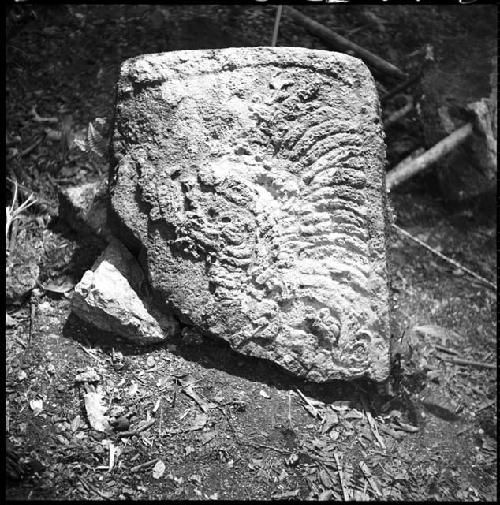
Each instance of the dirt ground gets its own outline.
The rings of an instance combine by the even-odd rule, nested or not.
[[[7,306],[6,351],[6,441],[25,469],[24,478],[7,478],[6,499],[262,499],[495,501],[497,497],[497,452],[496,291],[450,265],[390,228],[388,244],[394,335],[394,367],[391,382],[383,387],[364,381],[318,385],[297,380],[271,364],[239,355],[217,340],[176,338],[166,345],[138,348],[84,324],[70,313],[71,289],[104,247],[100,240],[72,231],[58,214],[57,189],[106,178],[106,160],[89,156],[64,140],[86,131],[89,120],[112,118],[115,86],[120,63],[130,56],[168,50],[270,44],[275,10],[272,6],[74,6],[17,6],[7,14],[6,132],[7,136],[7,203],[12,202],[12,179],[18,180],[23,200],[32,191],[38,200],[18,226],[17,246],[10,257],[28,266],[28,276],[39,268],[38,284],[27,298]],[[458,36],[474,44],[496,31],[496,7],[398,6],[394,8],[330,6],[305,7],[302,11],[411,73],[411,54],[431,42],[439,55],[448,39]],[[390,194],[397,225],[489,280],[496,279],[496,215],[479,203],[451,208],[433,187],[432,174],[412,180]],[[77,375],[91,368],[97,373],[109,413],[120,419],[126,431],[99,432],[90,428],[84,405],[85,386],[75,381]],[[412,117],[387,135],[389,165],[394,163],[421,142],[421,125]],[[284,16],[277,45],[328,48]],[[381,94],[398,83],[379,78]],[[386,115],[398,106],[390,101],[383,107]]]

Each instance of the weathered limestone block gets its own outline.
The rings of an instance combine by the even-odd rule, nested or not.
[[[182,51],[137,57],[123,63],[119,80],[113,143],[114,163],[110,185],[112,212],[120,238],[137,254],[157,296],[175,310],[181,319],[206,334],[223,338],[238,352],[274,361],[294,374],[317,382],[366,376],[381,382],[389,373],[389,329],[385,231],[385,148],[374,81],[365,65],[358,59],[337,53],[296,48],[232,48],[220,50]]]
[[[94,264],[92,270],[87,271],[80,282],[76,286],[72,301],[72,311],[82,319],[100,329],[114,333],[139,344],[148,344],[163,341],[179,329],[178,324],[172,316],[155,312],[147,302],[147,297],[143,287],[145,278],[142,270],[128,250],[116,239],[111,239],[110,243]]]

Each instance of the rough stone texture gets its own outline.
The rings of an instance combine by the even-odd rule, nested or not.
[[[291,372],[317,382],[366,376],[378,381],[386,379],[389,372],[389,329],[385,231],[385,148],[374,81],[365,65],[358,59],[337,53],[296,48],[233,48],[220,50],[182,51],[137,57],[123,63],[119,80],[113,143],[114,157],[110,183],[112,213],[120,238],[138,254],[155,294],[176,311],[181,320],[210,335],[223,338],[238,352],[272,360]]]
[[[139,344],[148,344],[162,341],[179,330],[178,324],[173,317],[156,312],[147,301],[147,295],[144,290],[144,275],[139,265],[127,249],[117,239],[112,239],[108,246],[96,261],[92,269],[86,272],[81,281],[77,284],[72,300],[72,310],[77,316],[100,329],[114,333]]]
[[[94,182],[68,188],[61,189],[58,194],[59,198],[59,218],[65,220],[74,229],[81,233],[84,232],[96,234],[104,238],[108,238],[111,233],[107,226],[107,193],[106,184],[101,181]]]

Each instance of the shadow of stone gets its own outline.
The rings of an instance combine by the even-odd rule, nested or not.
[[[85,232],[80,233],[71,228],[63,219],[56,217],[48,224],[48,229],[55,233],[59,234],[64,238],[76,244],[76,247],[71,256],[68,262],[64,264],[63,269],[76,284],[81,280],[86,270],[90,269],[96,259],[106,247],[106,241],[93,234]],[[57,258],[51,257],[44,257],[41,266],[41,280],[44,281],[43,277],[48,277],[47,272],[57,264]]]
[[[356,405],[362,409],[360,397],[363,396],[375,414],[381,407],[388,399],[386,395],[380,393],[380,388],[374,382],[364,378],[348,381],[337,380],[324,383],[316,383],[299,378],[277,365],[269,361],[240,354],[230,348],[229,344],[219,339],[204,337],[201,344],[191,345],[185,344],[179,335],[171,338],[165,343],[143,346],[127,342],[113,334],[96,328],[83,321],[74,314],[70,314],[63,328],[63,336],[87,346],[98,346],[106,353],[119,351],[125,356],[137,356],[147,354],[153,350],[160,349],[196,364],[206,370],[213,370],[253,382],[265,384],[283,391],[298,389],[308,396],[328,404],[335,401],[350,401],[352,406]],[[175,350],[167,350],[167,346],[176,345]]]

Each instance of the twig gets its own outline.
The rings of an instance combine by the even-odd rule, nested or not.
[[[436,344],[435,346],[436,350],[449,354],[456,355],[458,354],[457,351],[453,350],[443,346]]]
[[[276,15],[273,33],[271,45],[271,47],[275,47],[276,45],[278,34],[279,25],[282,13],[283,7],[282,5],[278,5]]]
[[[43,140],[44,140],[44,136],[43,136],[38,139],[31,145],[27,147],[27,148],[20,152],[18,156],[21,157],[27,156],[29,154],[40,145]]]
[[[440,258],[446,262],[467,273],[478,280],[482,282],[497,292],[497,285],[469,269],[465,267],[456,261],[444,255],[431,247],[427,244],[421,240],[415,237],[406,231],[395,224],[391,224],[395,229],[404,236],[417,243]]]
[[[286,12],[290,17],[310,31],[332,45],[334,47],[344,51],[350,51],[363,60],[374,69],[390,76],[404,79],[408,76],[394,65],[365,49],[350,41],[344,37],[330,30],[323,25],[304,15],[292,7],[287,6]]]
[[[409,87],[415,83],[420,80],[423,75],[423,71],[421,68],[415,75],[411,76],[400,84],[390,90],[381,97],[381,102],[384,106],[388,100],[396,95],[402,91],[406,90]]]
[[[160,398],[160,411],[158,429],[158,433],[161,437],[162,430],[163,412],[163,406]]]
[[[419,431],[419,427],[404,423],[400,421],[397,421],[397,424],[393,424],[394,428],[398,430],[403,431],[410,433],[415,433]]]
[[[178,387],[178,383],[176,379],[174,382],[174,387],[172,403],[171,405],[172,409],[176,406],[175,405],[177,397]]]
[[[245,445],[257,448],[264,448],[276,451],[285,454],[290,454],[293,452],[291,451],[264,444],[262,444],[254,442],[248,442],[239,440],[242,445]]]
[[[29,329],[28,342],[28,346],[32,345],[31,344],[33,333],[34,324],[36,307],[35,308],[35,303],[32,301],[30,301],[30,322]]]
[[[371,487],[374,492],[377,496],[382,496],[382,494],[379,489],[374,479],[370,470],[364,461],[360,461],[359,465],[364,475]]]
[[[372,432],[380,447],[384,450],[386,449],[385,443],[384,442],[380,434],[379,434],[377,426],[370,412],[365,410],[365,414],[369,424]]]
[[[492,400],[490,401],[485,402],[479,406],[476,410],[476,412],[479,412],[488,408],[496,404],[496,400]]]
[[[57,123],[59,122],[58,118],[54,117],[40,117],[36,111],[35,105],[32,106],[31,112],[33,116],[33,120],[36,122],[43,123]]]
[[[289,389],[288,394],[288,418],[289,428],[292,429],[293,429],[291,413],[291,403],[292,401],[291,396],[291,392]]]
[[[144,463],[137,465],[131,468],[130,472],[136,472],[141,469],[150,466],[160,460],[158,459],[160,458],[157,458],[153,459]]]
[[[387,92],[382,95],[381,100],[383,106],[391,98],[414,84],[422,78],[424,74],[427,69],[435,60],[433,52],[433,47],[429,44],[427,44],[424,50],[419,50],[419,53],[423,52],[425,53],[424,60],[415,75],[411,76],[407,79],[395,87],[391,90]]]
[[[473,133],[473,127],[471,123],[468,123],[459,128],[422,154],[422,155],[410,160],[407,158],[401,162],[394,168],[387,173],[386,182],[387,189],[390,190],[403,182],[417,173],[422,171],[427,168],[452,151],[466,140]]]
[[[145,424],[134,430],[131,430],[122,432],[118,432],[116,433],[119,438],[132,436],[136,435],[145,430],[155,423],[156,419],[152,419],[148,421]]]
[[[321,420],[323,420],[324,416],[323,415],[309,399],[297,388],[296,391],[300,398],[304,401],[305,405],[305,408],[311,416],[319,418]]]
[[[186,386],[182,387],[181,391],[196,402],[202,411],[205,413],[210,409],[212,405],[200,396],[193,390],[191,385]]]
[[[19,219],[20,215],[28,208],[36,202],[36,200],[32,193],[19,207],[17,203],[18,187],[16,180],[14,183],[14,190],[13,201],[10,207],[6,207],[6,243],[8,251],[10,247],[9,240],[9,232],[12,225],[15,220]]]
[[[413,108],[413,102],[410,96],[406,105],[389,116],[383,123],[385,129],[392,125],[396,123],[401,119],[407,115]]]
[[[344,497],[344,501],[349,501],[349,493],[344,479],[344,475],[342,471],[341,466],[340,459],[338,454],[337,451],[334,451],[334,456],[337,466],[337,471],[338,473],[341,486]]]
[[[13,254],[16,246],[17,240],[18,228],[19,220],[14,218],[11,222],[11,228],[10,237],[8,241],[7,240],[9,254]],[[18,188],[17,183],[15,187],[15,192],[12,203],[11,210],[11,215],[14,215],[18,207],[17,194]],[[8,229],[7,232],[8,235]]]
[[[236,430],[231,420],[229,415],[222,406],[218,405],[217,404],[217,408],[222,412],[226,419],[232,431],[234,437],[238,443],[243,443],[238,432]]]
[[[96,356],[82,344],[79,342],[76,343],[85,351],[83,352],[85,352],[90,356],[97,361],[100,361],[100,359]]]
[[[455,364],[460,365],[466,365],[481,368],[496,369],[497,365],[491,363],[487,363],[459,358],[455,358],[444,356],[443,355],[442,360]]]

